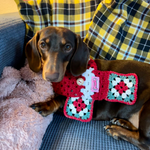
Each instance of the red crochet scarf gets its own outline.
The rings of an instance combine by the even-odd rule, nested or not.
[[[93,105],[95,100],[104,100],[112,102],[118,102],[123,103],[128,105],[132,105],[136,102],[137,94],[137,90],[138,80],[137,75],[133,73],[127,74],[123,74],[111,71],[101,71],[97,70],[97,66],[94,60],[90,60],[88,64],[88,67],[85,73],[77,77],[73,77],[71,73],[67,71],[62,81],[57,83],[52,83],[53,85],[54,91],[58,94],[63,95],[67,97],[64,108],[64,113],[66,117],[78,120],[85,122],[89,121],[92,119],[93,109]]]

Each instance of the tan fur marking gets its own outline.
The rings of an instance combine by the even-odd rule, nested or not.
[[[62,37],[61,43],[64,44],[66,43],[66,40],[63,38]]]
[[[50,41],[48,37],[46,40],[46,43],[49,43]]]
[[[53,99],[54,109],[53,107],[54,111],[58,110],[59,106],[57,102],[54,100]]]
[[[137,113],[133,114],[129,120],[138,130],[139,127],[139,120],[140,114],[143,108],[143,106]]]
[[[58,55],[58,51],[56,54],[55,52],[54,58],[54,62],[53,66],[55,67],[52,68],[55,68],[57,60]],[[55,72],[55,70],[52,71]]]

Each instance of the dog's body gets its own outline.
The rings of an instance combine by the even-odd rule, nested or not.
[[[140,62],[135,61],[119,60],[114,60],[110,61],[104,60],[95,60],[98,70],[105,71],[113,71],[125,74],[129,73],[133,73],[137,74],[139,82],[138,83],[137,99],[135,105],[128,105],[120,103],[115,102],[99,101],[95,101],[94,105],[93,120],[111,120],[111,125],[104,126],[107,133],[117,139],[120,138],[130,142],[140,148],[146,150],[150,149],[150,65]],[[44,79],[50,81],[54,82],[58,82],[62,80],[64,76],[66,69],[69,69],[73,76],[77,76],[82,74],[86,70],[89,57],[89,51],[86,46],[82,41],[81,38],[69,30],[64,28],[51,27],[47,27],[39,32],[27,43],[25,51],[28,59],[29,65],[32,70],[36,72],[40,71],[42,67],[42,74]],[[61,107],[63,107],[66,97],[61,95],[57,95],[52,100],[45,103],[39,103],[34,105],[36,111],[40,111],[43,116],[45,116],[57,110]]]

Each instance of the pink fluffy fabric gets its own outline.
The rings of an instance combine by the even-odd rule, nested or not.
[[[43,117],[31,108],[29,106],[35,103],[40,102],[46,101],[48,99],[53,96],[53,89],[50,82],[43,80],[41,74],[36,74],[30,70],[28,64],[20,70],[17,70],[11,67],[6,67],[4,68],[2,76],[0,80],[0,150],[39,150],[42,140],[42,138],[45,132],[47,127],[50,123],[52,121],[53,115],[50,115],[46,117]]]

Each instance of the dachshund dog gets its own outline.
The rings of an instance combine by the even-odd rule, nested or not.
[[[104,71],[113,71],[124,74],[131,73],[135,73],[138,77],[138,84],[137,99],[134,105],[126,105],[121,103],[113,102],[114,103],[103,100],[101,101],[94,101],[93,120],[110,120],[110,125],[105,126],[105,129],[108,135],[109,135],[116,139],[122,139],[127,141],[133,144],[139,148],[145,150],[150,150],[150,65],[145,63],[135,61],[125,60],[107,60],[97,59],[95,61],[99,70]],[[73,76],[78,76],[85,72],[86,70],[89,58],[89,51],[85,43],[82,41],[80,36],[65,28],[59,27],[47,27],[36,33],[34,37],[26,44],[25,51],[31,71],[38,72],[42,70],[43,79],[49,81],[54,82],[58,82],[62,80],[66,71],[69,70]],[[46,116],[56,111],[63,106],[67,97],[60,95],[56,95],[52,100],[42,103],[34,104],[35,110],[40,113],[44,116]]]

